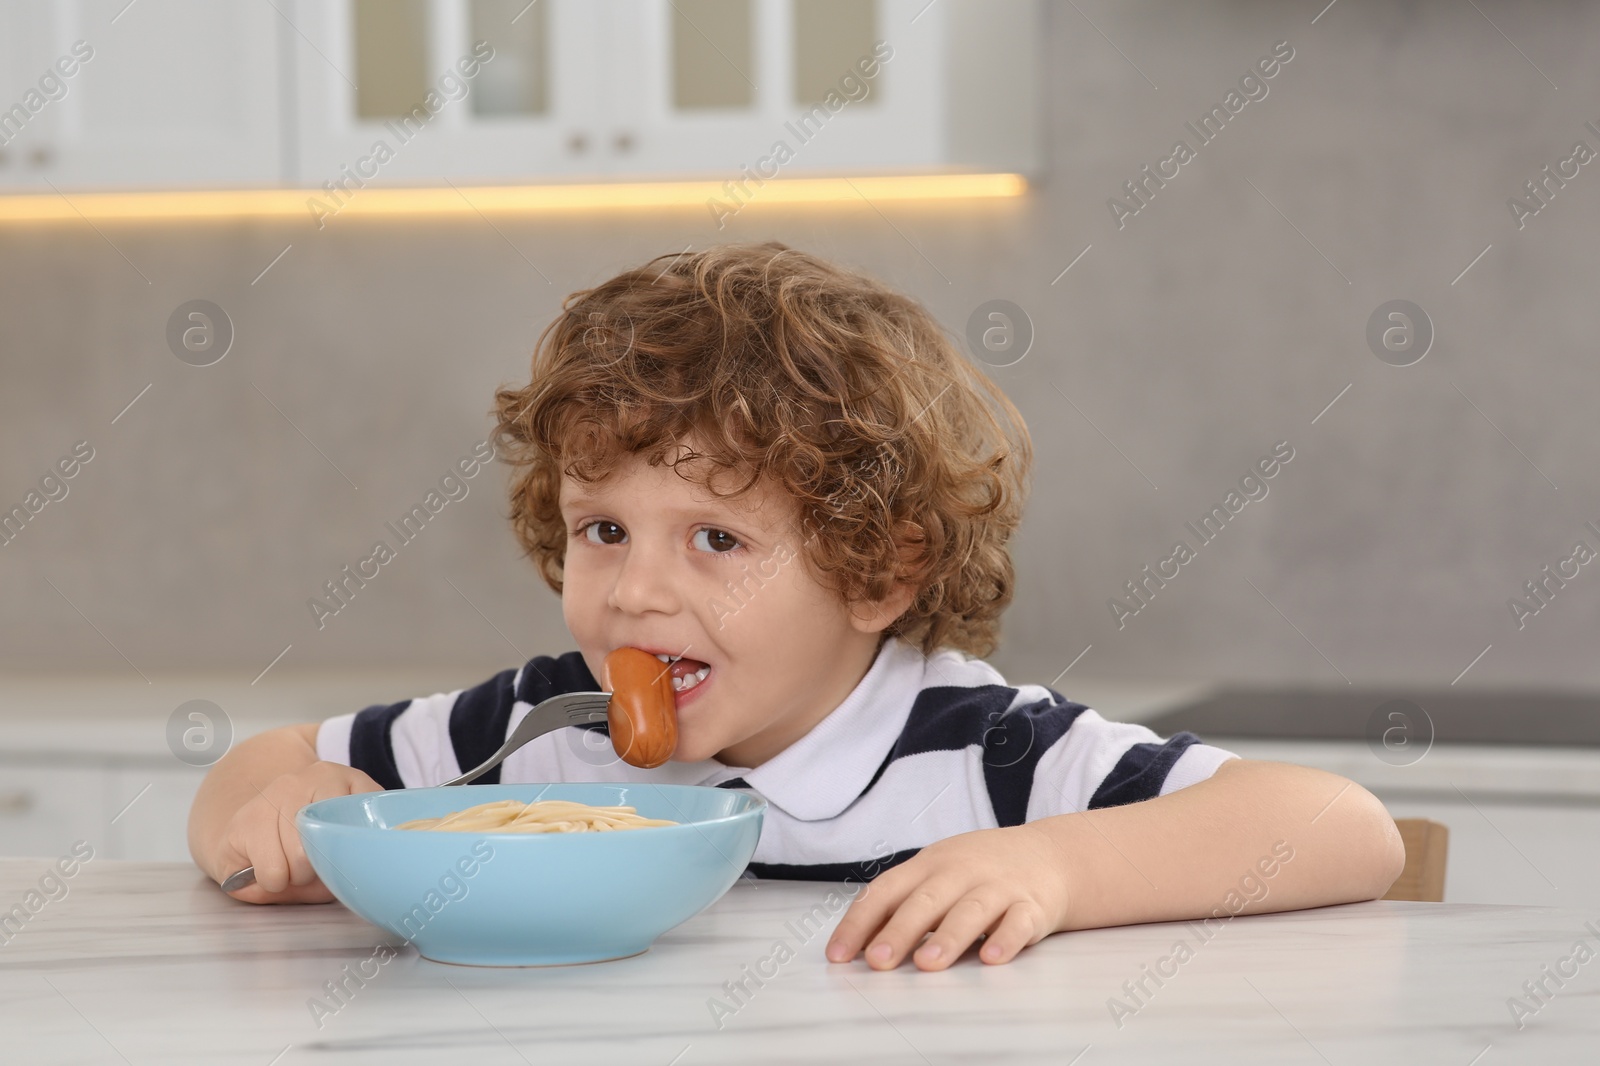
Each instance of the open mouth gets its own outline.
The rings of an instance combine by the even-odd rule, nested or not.
[[[680,694],[691,690],[705,680],[711,669],[710,665],[698,660],[680,656],[678,658],[657,652],[656,657],[670,666],[674,691]]]

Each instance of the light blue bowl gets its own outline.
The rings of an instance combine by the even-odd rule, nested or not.
[[[555,783],[421,788],[342,796],[309,804],[295,818],[313,868],[338,900],[361,917],[414,943],[424,957],[442,962],[476,965],[523,966],[605,961],[642,953],[661,935],[717,901],[742,874],[758,842],[766,801],[745,793],[712,787],[656,784]],[[681,825],[606,832],[528,834],[399,831],[389,828],[413,819],[442,816],[470,806],[505,799],[565,799],[593,805],[631,805],[645,817],[672,819]]]

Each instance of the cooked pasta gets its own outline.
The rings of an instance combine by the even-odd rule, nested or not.
[[[674,821],[641,817],[632,806],[593,806],[568,800],[546,800],[527,803],[509,799],[476,805],[443,817],[418,819],[399,824],[393,828],[406,830],[515,833],[555,833],[622,830],[680,824]]]

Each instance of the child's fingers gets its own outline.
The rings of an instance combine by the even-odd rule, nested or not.
[[[313,903],[330,901],[332,896],[316,877],[306,858],[292,823],[285,820],[280,812],[261,796],[245,809],[241,809],[242,841],[233,848],[243,855],[239,861],[230,864],[229,873],[244,866],[254,866],[256,881],[230,894],[235,898],[250,903]]]
[[[288,881],[290,885],[297,887],[309,885],[317,880],[317,876],[309,860],[297,829],[291,817],[281,812],[277,822],[280,848],[288,864]]]
[[[363,773],[323,763],[326,768],[336,772],[319,775],[310,794],[299,803],[279,809],[282,816],[278,822],[280,844],[289,864],[289,883],[292,888],[318,884],[319,879],[307,853],[293,817],[302,806],[325,799],[383,790],[381,786]]]
[[[954,963],[984,931],[993,927],[1007,910],[1007,899],[978,888],[961,897],[948,910],[939,926],[914,953],[913,961],[918,968],[926,970],[943,969]]]
[[[260,904],[311,904],[332,902],[334,898],[332,893],[318,880],[311,885],[298,887],[292,885],[280,892],[268,893],[257,884],[252,884],[231,894],[233,898],[245,903]]]
[[[208,875],[219,884],[235,872],[252,864],[247,847],[231,834],[221,842],[219,851],[215,855],[212,868],[204,870]]]
[[[331,771],[317,775],[310,795],[301,802],[309,803],[331,798],[384,790],[365,773],[345,767],[326,763],[318,765]]]
[[[991,932],[979,953],[979,957],[984,963],[995,964],[1008,962],[1024,948],[1042,938],[1041,932],[1043,915],[1038,905],[1029,900],[1021,900],[1011,904],[1006,910],[997,927]]]
[[[321,882],[308,857],[294,821],[295,814],[307,803],[334,797],[382,790],[368,775],[335,764],[319,763],[302,773],[287,775],[270,783],[236,813],[212,876],[219,881],[245,866],[254,866],[255,882],[230,894],[238,900],[254,903],[311,903],[332,901],[333,895]]]
[[[354,770],[355,780],[347,782],[349,786],[343,794],[357,794],[361,793],[383,791],[384,787],[364,773]]]
[[[288,886],[291,874],[288,857],[284,852],[279,825],[280,817],[276,809],[263,795],[243,807],[236,819],[242,823],[241,834],[243,838],[240,850],[245,851],[246,864],[254,868],[256,886],[266,894],[281,892]]]
[[[865,891],[852,903],[830,937],[825,954],[830,961],[845,962],[852,960],[865,944],[868,938],[880,928],[888,917],[920,882],[920,878],[903,876],[904,871],[917,860],[913,860],[882,874],[869,884]]]
[[[883,927],[872,937],[866,951],[867,964],[876,969],[893,969],[916,946],[926,932],[938,925],[967,888],[965,880],[936,876],[920,882],[905,896]]]
[[[286,821],[290,834],[294,833],[292,816],[286,820],[284,803],[291,799],[281,779],[268,785],[265,791],[258,790],[257,795],[243,806],[235,816],[236,831],[234,849],[245,853],[246,865],[254,867],[256,883],[265,894],[276,894],[288,888],[294,873],[284,840],[283,829]]]

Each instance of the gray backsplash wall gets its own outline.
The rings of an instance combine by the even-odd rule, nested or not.
[[[775,238],[871,271],[920,297],[957,336],[980,301],[1003,297],[1027,310],[1037,337],[1022,362],[992,371],[1028,418],[1039,454],[1032,506],[1016,550],[1020,586],[996,663],[1019,680],[1049,682],[1089,645],[1075,671],[1100,676],[1446,685],[1485,650],[1460,684],[1600,684],[1600,565],[1586,565],[1520,630],[1506,601],[1583,541],[1600,550],[1600,488],[1595,279],[1600,262],[1600,163],[1584,166],[1520,232],[1505,202],[1600,126],[1600,6],[1341,2],[1317,17],[1321,3],[1048,4],[1044,44],[1048,171],[1021,202],[781,208],[754,202],[719,233],[702,209],[484,219],[277,221],[0,227],[0,502],[9,508],[81,439],[95,457],[0,555],[0,669],[102,671],[115,676],[204,668],[253,677],[291,644],[276,670],[459,663],[462,685],[530,654],[570,648],[556,600],[520,556],[504,519],[503,470],[482,474],[319,632],[305,601],[377,540],[485,435],[492,389],[525,375],[533,342],[566,293],[655,255],[722,241]],[[1119,231],[1106,200],[1158,159],[1277,42],[1295,55],[1252,101]],[[238,333],[230,354],[211,368],[185,366],[165,346],[167,316],[196,297],[225,307]],[[1421,304],[1438,334],[1425,359],[1405,368],[1379,362],[1364,339],[1369,314],[1392,298]],[[1210,544],[1186,531],[1281,440],[1294,457]],[[1121,630],[1106,603],[1182,538],[1196,554]]]

